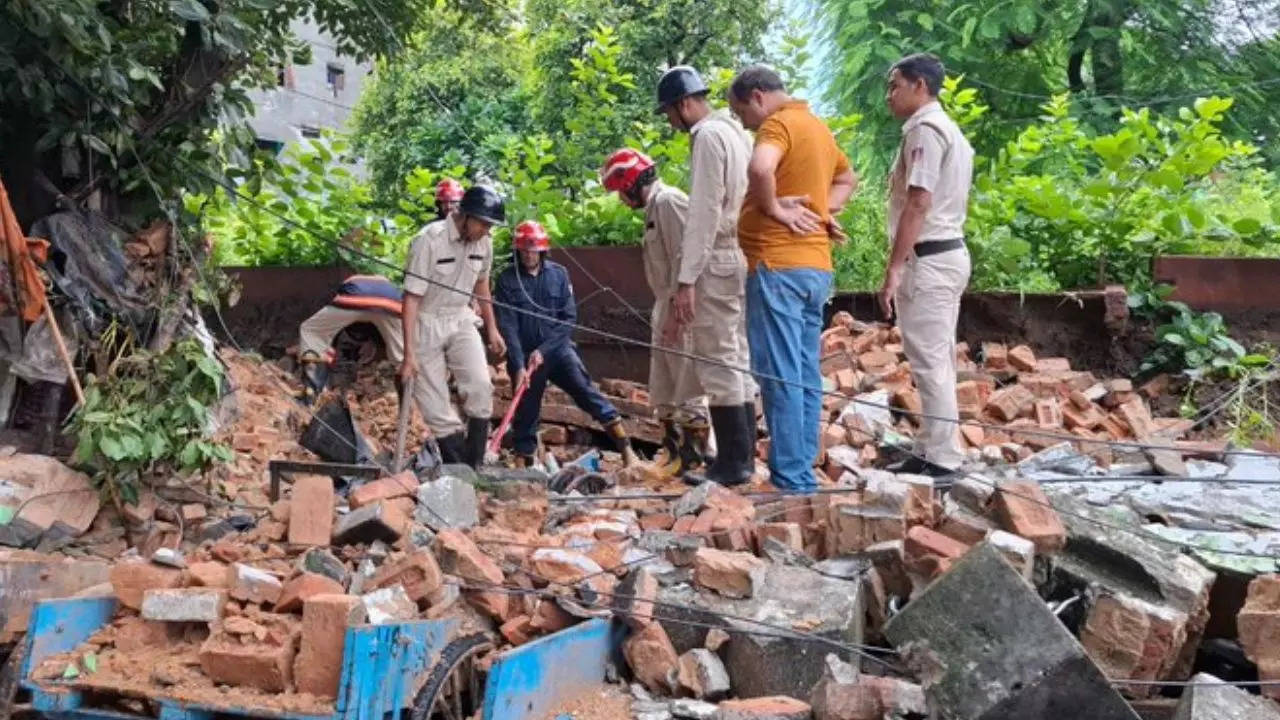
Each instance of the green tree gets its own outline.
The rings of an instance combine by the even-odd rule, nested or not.
[[[176,198],[175,188],[209,189],[225,161],[252,147],[254,138],[246,123],[253,109],[245,91],[256,86],[274,85],[275,68],[309,51],[288,30],[293,18],[310,17],[335,37],[342,52],[355,57],[386,56],[397,50],[399,39],[437,4],[429,0],[358,0],[4,0],[0,5],[0,102],[4,111],[0,124],[0,169],[24,223],[52,210],[59,194],[78,202],[101,190],[105,209],[136,220],[155,215],[158,196]]]

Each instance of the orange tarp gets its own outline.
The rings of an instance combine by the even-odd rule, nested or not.
[[[4,184],[0,181],[0,238],[3,242],[3,259],[13,286],[0,291],[0,310],[12,311],[7,307],[9,303],[15,304],[23,320],[30,323],[42,316],[45,299],[45,289],[35,262],[46,262],[49,243],[45,240],[25,237],[10,203]]]

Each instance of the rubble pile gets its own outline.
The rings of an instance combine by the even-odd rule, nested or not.
[[[1136,389],[1128,379],[1101,379],[1089,371],[1073,370],[1066,358],[1038,358],[1029,346],[984,343],[975,351],[962,342],[956,348],[957,398],[961,421],[960,435],[972,461],[993,464],[1016,462],[1062,441],[1052,434],[1070,435],[1104,469],[1117,461],[1107,441],[1143,442],[1179,448],[1156,458],[1157,467],[1163,474],[1185,474],[1180,463],[1181,455],[1202,456],[1222,452],[1226,443],[1182,441],[1194,424],[1183,418],[1153,417],[1148,401],[1163,392],[1169,379],[1159,377]],[[916,433],[922,408],[905,355],[899,328],[862,322],[843,312],[837,313],[822,336],[821,367],[828,393],[823,402],[832,419],[823,429],[824,467],[830,477],[839,477],[843,465],[876,463],[884,445],[901,445]]]
[[[1210,666],[1205,649],[1226,647],[1265,680],[1280,680],[1280,572],[1279,502],[1269,487],[1230,484],[1232,479],[1280,476],[1280,459],[1196,443],[1171,458],[1102,445],[1101,440],[1171,438],[1185,427],[1150,417],[1140,391],[1014,349],[984,348],[982,369],[969,362],[965,382],[981,389],[965,417],[1005,429],[966,427],[973,461],[960,478],[947,482],[877,469],[874,460],[914,432],[911,416],[853,402],[876,397],[907,411],[916,402],[893,330],[839,317],[824,337],[824,372],[846,398],[829,398],[821,490],[810,497],[769,494],[762,467],[754,483],[732,490],[711,483],[690,489],[646,463],[622,470],[568,468],[554,478],[535,471],[445,465],[435,477],[402,473],[364,481],[298,474],[285,479],[281,500],[268,498],[267,459],[315,459],[297,441],[309,418],[294,402],[288,376],[254,357],[228,353],[237,419],[220,430],[237,446],[237,462],[212,473],[208,487],[156,486],[118,516],[83,475],[21,455],[0,460],[0,507],[14,508],[0,530],[49,553],[0,554],[0,585],[40,578],[55,596],[104,593],[119,601],[114,619],[81,647],[42,662],[34,677],[87,689],[314,714],[333,712],[348,626],[447,618],[496,642],[481,668],[500,653],[593,618],[613,618],[628,631],[622,647],[633,718],[809,718],[820,720],[1042,717],[1133,718],[1144,703],[1182,704],[1179,717],[1207,717],[1237,706],[1260,718],[1280,718],[1278,703],[1206,681],[1176,700],[1162,700],[1158,681],[1184,682]],[[389,377],[361,378],[343,395],[356,423],[380,453],[394,436],[397,394]],[[1210,487],[1142,482],[1170,471],[1223,480]],[[594,499],[558,480],[564,473],[604,478]],[[611,381],[610,395],[641,408],[643,387]],[[1087,448],[1018,430],[1035,426],[1095,442]],[[67,501],[25,503],[37,490],[66,490]],[[562,420],[568,444],[590,421]],[[1066,419],[1076,412],[1105,418],[1089,428]],[[1280,700],[1280,684],[1262,686],[1262,695]]]

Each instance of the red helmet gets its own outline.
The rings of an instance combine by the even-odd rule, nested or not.
[[[438,184],[436,188],[435,198],[437,203],[444,202],[457,202],[462,199],[464,192],[462,185],[457,181],[451,178],[444,178]]]
[[[513,244],[516,250],[545,252],[550,249],[549,237],[544,229],[538,222],[530,220],[522,222],[513,230]]]
[[[600,173],[602,184],[606,190],[617,192],[629,192],[644,172],[654,166],[654,161],[642,152],[629,148],[625,148],[616,151],[607,159]]]

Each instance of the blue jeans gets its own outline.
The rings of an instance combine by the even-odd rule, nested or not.
[[[820,450],[820,426],[822,403],[819,349],[824,306],[831,293],[832,273],[815,269],[769,270],[759,264],[748,277],[746,288],[748,338],[752,368],[760,387],[765,417],[770,436],[769,462],[772,484],[784,491],[811,493],[817,488],[812,468]],[[768,375],[787,382],[770,379]]]
[[[606,425],[619,417],[619,412],[595,387],[580,358],[569,344],[545,357],[542,366],[531,376],[529,385],[512,419],[513,443],[516,452],[525,455],[533,455],[537,446],[537,435],[542,399],[548,381],[559,387],[569,395],[578,407],[590,414],[600,425]]]

